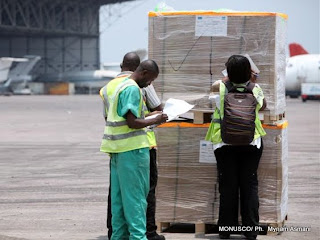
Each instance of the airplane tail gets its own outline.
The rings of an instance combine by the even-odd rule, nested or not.
[[[14,79],[22,76],[26,76],[30,74],[31,70],[33,69],[36,64],[41,58],[40,56],[27,55],[23,57],[29,60],[25,62],[21,62],[17,63],[15,67],[13,67],[9,73],[9,77]]]
[[[0,83],[1,83],[5,82],[8,78],[8,77],[12,63],[15,62],[25,62],[29,60],[25,58],[19,58],[5,57],[1,57],[0,60]]]
[[[0,81],[1,83],[6,81],[8,76],[9,72],[12,62],[13,61],[9,61],[6,59],[0,58]]]
[[[292,43],[290,44],[289,45],[290,57],[298,55],[309,54],[300,44],[296,43]]]

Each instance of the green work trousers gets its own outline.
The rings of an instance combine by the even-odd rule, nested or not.
[[[115,153],[111,154],[111,192],[112,226],[113,228],[111,240],[123,240],[127,239],[134,240],[147,240],[146,235],[146,217],[147,201],[146,201],[149,190],[149,183],[150,161],[149,148],[143,148],[121,153]]]

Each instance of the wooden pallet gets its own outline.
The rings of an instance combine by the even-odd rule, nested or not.
[[[210,110],[211,109],[194,109],[192,110],[191,110],[193,114],[193,123],[196,124],[200,124],[209,123],[211,122],[211,118],[214,111],[214,109]],[[280,114],[274,115],[271,114],[269,110],[266,110],[259,112],[259,116],[263,124],[274,124],[277,122],[285,119],[285,112]]]
[[[158,222],[156,223],[157,227],[157,228],[159,232],[163,232],[164,230],[169,228],[170,227],[170,223],[168,222]]]
[[[192,223],[195,227],[195,236],[198,237],[204,236],[206,233],[206,223]],[[165,231],[165,230],[170,228],[170,224],[172,223],[166,222],[157,222],[157,228],[159,232],[161,232]]]
[[[197,237],[201,237],[205,235],[206,233],[206,224],[204,223],[196,223],[195,226],[195,236]]]
[[[204,237],[206,233],[207,234],[218,234],[219,232],[219,228],[217,224],[207,223],[191,223],[194,224],[195,231],[195,237]],[[259,232],[260,235],[268,235],[272,236],[276,235],[281,234],[281,231],[273,232],[275,231],[269,231],[270,227],[277,228],[275,229],[280,229],[285,226],[286,221],[288,220],[288,216],[286,216],[284,220],[282,222],[272,223],[264,223],[260,224],[262,231]],[[167,230],[170,228],[171,224],[170,222],[157,222],[157,227],[159,232],[162,232]],[[234,235],[241,234],[243,234],[240,232],[235,232]]]
[[[285,224],[288,219],[288,215],[286,215],[284,220],[282,222],[272,223],[267,223],[266,226],[267,230],[266,228],[266,235],[270,235],[271,236],[278,235],[282,233],[282,231],[278,231],[276,232],[270,231],[270,227],[277,228],[275,229],[280,228],[281,228],[285,226]]]
[[[277,122],[285,119],[285,112],[280,114],[275,115],[271,115],[269,111],[262,111],[263,116],[262,123],[267,124],[273,124]]]
[[[210,123],[211,121],[211,117],[214,111],[215,110],[205,109],[195,109],[190,111],[194,112],[193,113],[193,123],[195,124],[199,124]]]

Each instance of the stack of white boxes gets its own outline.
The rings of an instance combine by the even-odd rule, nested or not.
[[[190,103],[196,105],[194,109],[211,109],[215,106],[208,100],[211,84],[223,77],[221,71],[225,69],[224,64],[231,55],[238,54],[248,54],[261,71],[258,83],[263,90],[268,104],[270,115],[274,116],[285,113],[285,63],[286,15],[274,13],[228,12],[149,12],[149,58],[154,60],[158,63],[160,71],[159,77],[154,83],[155,88],[163,103],[171,97],[185,100]],[[157,190],[157,222],[208,223],[216,223],[218,218],[219,200],[216,163],[203,163],[199,158],[200,141],[204,139],[208,128],[208,124],[199,125],[181,122],[174,125],[166,124],[156,130],[158,146],[158,157],[159,179]],[[262,223],[279,223],[283,221],[287,213],[288,184],[287,153],[287,121],[276,122],[271,126],[264,125],[267,135],[264,139],[264,151],[259,168],[260,219]]]

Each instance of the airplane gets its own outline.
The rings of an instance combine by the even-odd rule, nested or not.
[[[33,69],[36,64],[41,58],[40,56],[27,55],[22,58],[0,57],[0,95],[24,94],[32,94],[26,83],[30,81],[34,78],[30,74],[31,70]],[[12,67],[13,62],[16,62],[14,66]]]
[[[74,83],[75,91],[76,93],[87,94],[98,93],[101,88],[108,82],[116,77],[121,71],[105,70],[101,69],[102,70],[75,71],[77,72],[52,73],[40,75],[34,82],[51,83]]]
[[[289,46],[290,57],[287,61],[286,70],[286,85],[285,87],[286,91],[286,95],[295,98],[299,97],[301,94],[301,86],[307,84],[320,84],[320,54],[309,54],[300,44],[296,43],[290,43]]]
[[[96,70],[78,71],[73,71],[61,73],[55,73],[45,74],[39,75],[35,81],[37,82],[50,83],[73,83],[75,89],[76,95],[77,93],[86,94],[99,93],[100,89],[111,80],[115,78],[121,71],[120,62],[109,62],[101,64],[101,68]],[[133,51],[139,55],[141,61],[145,59],[148,55],[146,49],[139,48]]]

